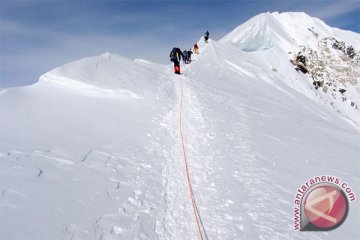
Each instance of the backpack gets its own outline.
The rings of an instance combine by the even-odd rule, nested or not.
[[[177,48],[174,47],[170,53],[170,61],[176,61],[177,60],[176,51],[177,53]]]

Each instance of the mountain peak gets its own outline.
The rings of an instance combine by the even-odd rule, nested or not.
[[[249,51],[266,50],[274,47],[278,47],[289,51],[297,47],[304,42],[314,47],[317,44],[316,37],[336,37],[332,28],[328,26],[321,20],[310,16],[303,12],[286,12],[282,13],[276,12],[268,12],[257,15],[239,26],[220,40],[221,43],[228,43],[239,47],[244,51]],[[313,32],[308,30],[312,30],[316,32],[317,36],[314,36]]]

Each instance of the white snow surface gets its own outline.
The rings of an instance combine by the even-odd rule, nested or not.
[[[277,47],[284,51],[291,51],[298,48],[299,45],[303,45],[313,47],[317,47],[317,41],[314,40],[312,32],[307,30],[310,29],[315,31],[319,34],[319,38],[324,37],[334,37],[349,43],[355,47],[360,48],[360,43],[359,34],[352,32],[330,27],[318,18],[313,18],[305,13],[291,12],[280,13],[276,12],[271,13],[267,12],[256,16],[236,28],[231,32],[222,38],[218,43],[230,43],[237,46],[245,51],[256,51],[269,49],[273,47]]]
[[[41,76],[39,82],[31,86],[2,90],[0,94],[0,192],[0,239],[18,240],[23,239],[103,239],[199,239],[189,197],[181,149],[179,126],[180,80],[183,84],[184,96],[183,102],[185,143],[194,193],[208,239],[287,239],[312,240],[360,239],[358,228],[360,209],[358,201],[351,202],[349,214],[345,223],[337,229],[329,232],[293,232],[293,210],[296,191],[309,178],[321,175],[334,175],[349,183],[354,193],[360,194],[359,168],[360,150],[359,113],[355,110],[350,113],[338,112],[326,105],[318,102],[311,85],[303,74],[296,72],[289,61],[287,52],[299,44],[313,44],[304,33],[308,34],[307,28],[314,26],[321,35],[331,34],[359,47],[359,35],[328,27],[321,21],[300,13],[266,13],[255,17],[239,27],[218,42],[211,40],[206,44],[200,40],[200,53],[192,64],[182,67],[183,76],[173,75],[171,65],[161,65],[138,59],[133,61],[111,53],[83,59],[55,69]]]

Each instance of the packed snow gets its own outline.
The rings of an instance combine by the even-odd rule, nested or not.
[[[358,201],[351,202],[348,218],[338,229],[328,232],[301,232],[293,230],[293,210],[296,191],[309,178],[321,175],[334,175],[349,183],[354,193],[360,194],[359,165],[360,114],[358,109],[341,102],[337,103],[336,109],[323,101],[328,96],[315,89],[308,75],[296,71],[290,60],[289,51],[297,52],[300,45],[316,48],[311,29],[323,37],[334,37],[360,50],[360,35],[332,28],[318,19],[312,18],[303,13],[265,13],[254,17],[217,42],[211,39],[206,43],[199,39],[200,53],[190,65],[182,65],[182,76],[174,75],[170,65],[162,65],[139,59],[130,60],[115,54],[107,53],[73,62],[45,73],[35,85],[2,90],[0,94],[0,161],[1,165],[0,198],[0,239],[24,239],[199,239],[189,197],[180,139],[179,122],[181,96],[180,83],[183,87],[183,128],[190,174],[197,205],[207,239],[296,239],[303,240],[360,239],[357,229],[360,213]],[[359,100],[358,78],[350,95]]]

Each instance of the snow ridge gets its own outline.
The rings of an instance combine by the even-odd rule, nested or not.
[[[142,97],[128,90],[124,89],[108,89],[102,88],[92,85],[76,80],[61,76],[52,75],[52,73],[48,73],[41,76],[40,81],[47,82],[63,86],[80,94],[93,97],[114,98],[124,98],[128,97],[135,98],[142,98]]]

